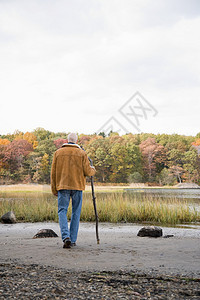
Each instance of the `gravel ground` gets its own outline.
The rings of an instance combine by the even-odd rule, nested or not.
[[[154,275],[150,274],[120,271],[116,272],[70,272],[63,269],[48,266],[44,266],[33,264],[29,265],[8,263],[0,263],[0,270],[1,283],[0,292],[0,299],[76,299],[177,299],[200,299],[200,279],[196,278],[187,278],[178,276]]]

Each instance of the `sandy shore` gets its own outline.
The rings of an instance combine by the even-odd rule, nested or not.
[[[19,223],[10,225],[0,224],[0,263],[13,262],[25,264],[37,264],[45,266],[51,266],[65,269],[69,271],[117,271],[121,270],[128,271],[133,271],[150,272],[158,274],[181,275],[200,277],[200,228],[189,229],[177,228],[163,228],[164,235],[175,234],[173,238],[145,238],[137,237],[137,233],[141,226],[124,224],[120,225],[108,224],[100,224],[99,228],[100,240],[100,244],[97,246],[95,232],[95,225],[90,223],[81,223],[76,247],[69,249],[63,249],[60,236],[59,225],[56,223]],[[59,236],[58,238],[35,239],[31,238],[40,230],[45,228],[49,228],[54,230]]]
[[[46,192],[50,192],[51,194],[51,189],[50,185],[46,184],[42,185],[43,184],[14,184],[10,185],[0,185],[0,191],[2,192],[9,191],[13,192],[18,191],[24,191],[22,192],[31,191]],[[123,190],[124,188],[128,188],[132,186],[124,185],[97,185],[93,184],[95,185],[95,190],[104,191],[111,190],[109,191],[116,190]],[[91,185],[88,183],[85,188],[85,191],[91,191]],[[143,187],[143,184],[142,186],[138,185],[136,186],[139,187]]]

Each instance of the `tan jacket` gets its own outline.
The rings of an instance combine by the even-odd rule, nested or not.
[[[86,182],[86,176],[93,176],[96,172],[94,168],[91,167],[87,156],[86,152],[81,149],[78,145],[72,144],[64,144],[61,148],[57,150],[54,154],[51,171],[51,187],[53,195],[57,195],[58,191],[63,189],[72,190],[84,190]]]

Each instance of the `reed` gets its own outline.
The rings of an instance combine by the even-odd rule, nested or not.
[[[97,192],[96,197],[98,213],[100,222],[113,222],[111,223],[124,222],[133,223],[137,222],[141,223],[146,222],[167,225],[172,225],[191,222],[200,222],[200,211],[186,201],[174,198],[174,197],[164,199],[157,196],[148,196],[130,195],[126,193],[118,192],[105,193]],[[57,199],[49,193],[34,192],[30,193],[24,192],[4,192],[0,194],[0,216],[8,211],[13,210],[19,222],[34,222],[53,221],[58,222],[57,207]],[[88,222],[95,220],[92,198],[90,193],[85,192],[83,195],[83,204],[81,216],[81,221]],[[71,210],[71,205],[69,205],[68,217],[70,220]]]

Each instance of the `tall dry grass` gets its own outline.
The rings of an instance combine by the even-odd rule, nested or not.
[[[195,222],[200,222],[200,211],[186,201],[173,198],[162,199],[158,196],[147,196],[131,195],[120,192],[102,193],[97,191],[96,196],[97,208],[100,222],[110,222],[114,223],[119,222],[126,222],[130,223],[139,222],[147,222],[159,224],[173,225],[182,223]],[[0,216],[8,211],[13,210],[19,222],[34,222],[53,221],[58,222],[57,207],[57,199],[49,193],[33,192],[9,192],[7,191],[0,194]],[[95,218],[91,194],[86,192],[83,195],[83,205],[81,215],[81,220],[86,222],[95,221]],[[68,213],[68,217],[70,220],[71,210],[71,204]]]

